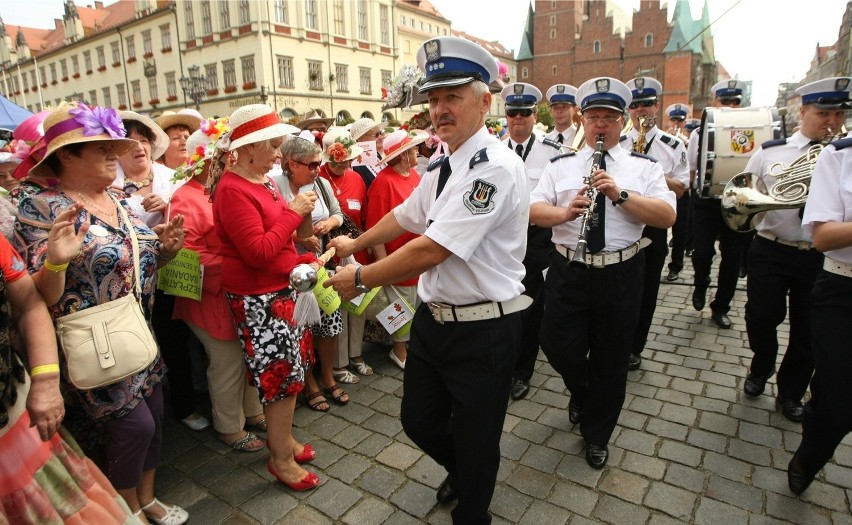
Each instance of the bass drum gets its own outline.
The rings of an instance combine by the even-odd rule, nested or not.
[[[698,156],[698,183],[699,197],[720,199],[727,182],[736,175],[744,171],[749,158],[763,142],[781,137],[781,118],[776,107],[752,107],[746,108],[708,107],[702,112]]]

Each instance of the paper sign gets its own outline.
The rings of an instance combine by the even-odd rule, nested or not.
[[[412,319],[414,315],[413,308],[397,293],[397,298],[387,307],[377,314],[377,319],[389,333],[399,336],[404,335],[410,331]]]
[[[200,257],[199,253],[183,247],[170,262],[159,269],[157,287],[166,293],[172,295],[189,298],[200,301],[202,291],[203,273],[203,268],[200,262]]]
[[[367,293],[363,293],[344,304],[344,308],[355,315],[361,316],[367,307],[382,288],[381,286],[372,289]]]
[[[364,165],[375,168],[379,161],[376,149],[376,145],[375,141],[368,141],[364,142],[358,142],[357,145],[363,149],[363,153],[359,157],[352,165]]]
[[[313,290],[314,295],[316,296],[319,307],[326,315],[330,315],[340,307],[341,301],[340,297],[332,287],[325,288],[321,285],[329,278],[326,268],[322,267],[317,272],[317,283]]]

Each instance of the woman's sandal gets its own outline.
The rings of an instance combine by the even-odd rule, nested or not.
[[[140,510],[144,513],[149,522],[155,525],[183,525],[188,519],[189,515],[187,511],[176,505],[167,505],[155,499],[145,505],[142,505]],[[165,511],[165,515],[161,518],[155,518],[147,511],[157,504]]]
[[[252,432],[247,432],[243,437],[233,442],[229,442],[219,433],[219,439],[224,443],[232,448],[233,450],[243,452],[255,452],[264,448],[263,442]],[[256,441],[256,444],[251,444]]]
[[[349,401],[347,392],[343,390],[340,386],[335,383],[327,388],[321,388],[325,395],[329,397],[337,404],[342,406],[347,404]],[[340,393],[336,396],[333,394],[336,390]],[[342,398],[347,395],[347,400]]]
[[[330,406],[321,391],[317,391],[311,394],[303,393],[304,398],[307,405],[311,410],[322,412],[327,412],[330,410]],[[323,404],[326,407],[322,408]]]
[[[362,360],[363,361],[352,361],[352,366],[354,367],[358,374],[362,375],[367,376],[373,375],[374,371],[366,362]]]
[[[267,432],[267,418],[263,418],[258,421],[253,423],[246,421],[245,429],[251,429],[257,431],[263,432]]]
[[[311,444],[304,444],[302,453],[298,454],[294,454],[294,459],[297,463],[301,464],[309,462],[316,458],[317,455]]]
[[[312,489],[316,487],[320,484],[320,479],[314,472],[308,472],[302,480],[292,483],[285,480],[278,474],[270,458],[267,464],[267,468],[270,474],[272,474],[278,481],[294,491],[303,491]]]
[[[352,373],[346,369],[333,369],[333,376],[335,380],[342,383],[351,384],[355,384],[360,382],[360,378]]]

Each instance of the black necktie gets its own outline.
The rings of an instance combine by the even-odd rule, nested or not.
[[[559,133],[556,139],[556,141],[557,143],[562,144],[564,140],[562,133]]]
[[[598,192],[595,202],[594,212],[590,218],[589,222],[590,226],[587,236],[587,247],[589,252],[593,254],[600,252],[605,246],[605,229],[604,229],[606,205],[606,195],[602,192]],[[604,151],[601,157],[600,164],[600,169],[606,170],[606,164],[605,160],[606,152]]]
[[[516,144],[515,149],[515,151],[519,157],[523,158],[523,146],[520,144]]]
[[[446,157],[443,162],[441,166],[438,179],[438,183],[436,195],[436,200],[440,195],[448,179],[451,174],[451,168],[449,158],[450,157]]]

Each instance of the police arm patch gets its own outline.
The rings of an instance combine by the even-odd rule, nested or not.
[[[463,202],[472,214],[477,215],[490,213],[494,208],[493,197],[497,191],[496,186],[481,179],[474,180],[470,191],[466,192],[463,197]]]

